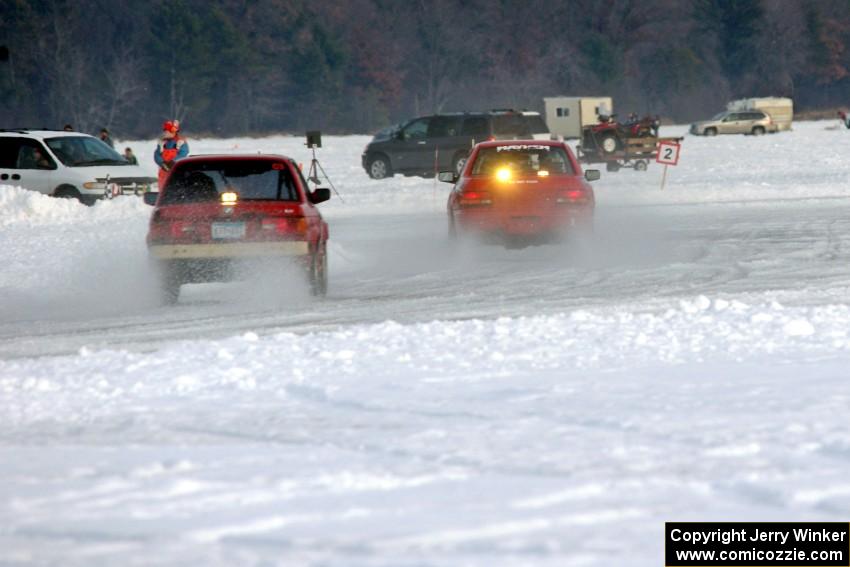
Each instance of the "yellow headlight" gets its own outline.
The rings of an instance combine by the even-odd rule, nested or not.
[[[512,172],[510,168],[506,167],[501,167],[496,172],[496,176],[497,180],[504,182],[510,180],[512,176]]]
[[[220,198],[222,205],[231,205],[235,204],[238,200],[238,193],[231,191],[226,191],[221,194]]]
[[[540,177],[548,177],[549,175],[549,171],[547,170],[538,170],[537,175]]]

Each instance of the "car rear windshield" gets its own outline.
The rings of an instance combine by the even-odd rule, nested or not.
[[[550,132],[545,123],[539,114],[531,114],[527,115],[510,113],[512,114],[501,114],[493,116],[493,124],[494,134],[498,137],[510,136],[519,137],[529,137],[534,134],[542,134]]]
[[[214,201],[219,200],[221,193],[234,190],[242,201],[261,200],[277,200],[294,201],[299,199],[295,183],[288,165],[279,162],[263,161],[215,161],[187,164],[179,164],[166,183],[161,200],[161,204]]]
[[[570,160],[565,150],[557,146],[517,144],[482,148],[478,153],[473,166],[472,174],[485,176],[494,175],[497,170],[506,167],[511,169],[517,174],[536,174],[543,169],[551,174],[567,174],[571,175],[575,173]]]

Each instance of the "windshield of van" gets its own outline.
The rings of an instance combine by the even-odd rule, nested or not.
[[[111,165],[121,166],[130,165],[128,161],[102,141],[90,136],[64,136],[44,140],[46,144],[61,162],[68,167],[83,167],[88,166]]]
[[[401,127],[401,124],[394,124],[381,130],[374,135],[373,141],[384,141],[392,139]]]
[[[237,192],[239,201],[258,200],[282,200],[293,201],[298,199],[298,195],[293,177],[288,166],[279,162],[263,161],[212,161],[179,165],[168,179],[161,198],[161,204],[213,201],[219,200],[221,193],[228,191]]]
[[[727,116],[728,115],[728,111],[724,111],[724,112],[719,113],[712,118],[711,121],[717,121],[721,120]]]
[[[555,146],[517,144],[482,148],[478,153],[472,171],[472,175],[495,175],[498,170],[504,168],[509,168],[517,175],[537,175],[541,171],[545,171],[552,175],[567,174],[573,175],[574,171],[567,155],[563,148]]]

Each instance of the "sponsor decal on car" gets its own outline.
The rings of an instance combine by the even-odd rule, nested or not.
[[[519,144],[515,145],[496,146],[496,152],[509,151],[527,151],[531,150],[538,151],[550,151],[550,146],[546,145],[524,145]]]

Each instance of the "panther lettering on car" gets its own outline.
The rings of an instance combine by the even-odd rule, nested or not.
[[[550,151],[550,147],[542,145],[510,145],[506,146],[498,146],[496,149],[497,152],[508,151]]]

